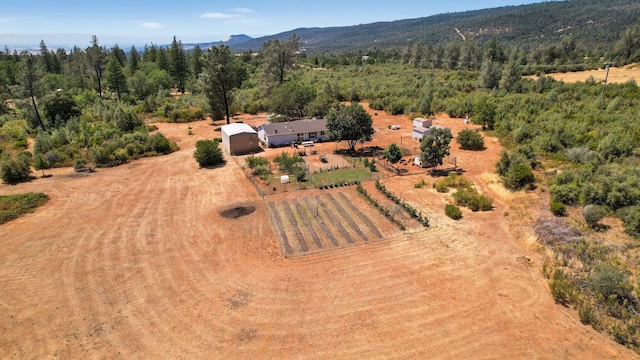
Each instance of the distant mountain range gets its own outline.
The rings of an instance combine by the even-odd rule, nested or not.
[[[503,43],[522,45],[523,47],[559,42],[561,38],[570,35],[574,36],[577,44],[592,46],[612,46],[626,27],[638,23],[640,16],[640,0],[568,0],[566,1],[554,1],[518,6],[511,6],[482,10],[443,14],[422,18],[375,23],[343,27],[315,28],[301,28],[269,36],[256,38],[240,35],[232,37],[230,41],[224,42],[237,52],[250,50],[259,51],[265,41],[275,38],[286,40],[294,33],[299,36],[303,47],[308,53],[356,51],[369,51],[377,49],[402,48],[417,43],[432,45],[457,39],[474,38],[481,43],[491,38]],[[199,44],[203,49],[222,42]]]
[[[237,46],[243,43],[253,40],[253,38],[247,35],[243,34],[237,35],[232,35],[220,41],[215,42],[203,43],[191,43],[183,44],[184,50],[192,50],[197,44],[204,50],[212,46],[217,46],[223,44],[227,45],[231,47]]]

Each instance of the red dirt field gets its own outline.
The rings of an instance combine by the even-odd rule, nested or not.
[[[608,83],[625,83],[633,79],[637,84],[640,80],[640,68],[639,64],[631,64],[621,67],[611,67],[609,73],[607,80]],[[548,74],[545,76],[550,76],[557,80],[567,82],[565,83],[584,82],[591,76],[593,76],[594,80],[598,82],[604,81],[607,71],[604,69],[599,69],[597,70],[593,70],[577,72],[557,73]],[[537,76],[530,76],[530,78],[537,79]]]
[[[513,218],[535,216],[535,194],[509,195],[490,180],[499,149],[498,142],[489,139],[485,152],[463,152],[452,146],[462,168],[481,190],[495,199],[496,211],[475,214],[463,209],[464,218],[457,222],[444,217],[443,208],[447,198],[429,187],[436,180],[425,174],[383,179],[388,188],[427,212],[440,214],[437,227],[425,231],[401,233],[381,221],[375,224],[386,238],[324,252],[285,258],[265,204],[327,193],[315,189],[261,198],[234,160],[217,169],[199,169],[192,156],[196,140],[219,135],[209,121],[186,124],[157,124],[161,132],[179,144],[181,150],[167,156],[143,159],[118,167],[78,176],[72,169],[52,169],[53,177],[14,186],[0,186],[1,195],[42,190],[52,199],[34,213],[0,226],[0,359],[45,358],[177,358],[181,359],[366,358],[450,358],[628,359],[637,355],[578,321],[575,311],[555,304],[541,272],[538,252],[522,238],[526,233]],[[409,119],[378,114],[373,117],[378,131],[375,141],[382,146],[411,130]],[[255,212],[235,219],[221,216],[221,212],[241,206],[255,206]],[[436,124],[449,125],[456,131],[465,126],[460,119],[437,118]],[[412,185],[424,178],[430,185],[416,190]],[[403,129],[391,132],[385,125],[399,122]],[[244,122],[259,121],[260,117],[240,116]],[[331,190],[334,197],[353,188]],[[191,125],[194,136],[186,135]],[[329,150],[337,145],[324,143]]]

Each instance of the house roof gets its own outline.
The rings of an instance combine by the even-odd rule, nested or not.
[[[252,127],[246,124],[242,123],[235,123],[231,124],[225,125],[221,127],[221,131],[230,136],[240,134],[246,133],[250,133],[254,134],[257,133]]]
[[[312,132],[327,131],[326,124],[326,119],[307,119],[303,120],[286,122],[270,123],[260,125],[260,126],[268,136],[275,136],[296,133],[305,133]]]

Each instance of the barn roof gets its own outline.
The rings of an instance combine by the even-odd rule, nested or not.
[[[240,134],[247,133],[256,134],[257,132],[250,126],[246,124],[242,123],[235,123],[231,124],[225,125],[221,127],[221,131],[230,136]]]
[[[274,136],[295,133],[303,133],[314,132],[327,131],[326,124],[326,119],[307,119],[295,121],[287,122],[269,123],[260,125],[268,136]]]

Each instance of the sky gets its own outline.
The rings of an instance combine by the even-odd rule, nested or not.
[[[18,0],[3,8],[0,14],[0,47],[6,45],[10,48],[37,48],[41,39],[51,48],[63,47],[70,48],[76,45],[82,48],[88,47],[92,35],[96,35],[101,45],[110,46],[116,43],[122,47],[147,43],[168,44],[175,36],[184,43],[211,42],[218,41],[234,34],[244,34],[254,37],[270,35],[303,27],[320,27],[343,26],[425,17],[438,14],[533,3],[541,0],[459,0],[455,1],[437,0],[356,0],[352,1],[328,0],[315,1],[295,0],[242,0],[238,1],[116,0]]]

